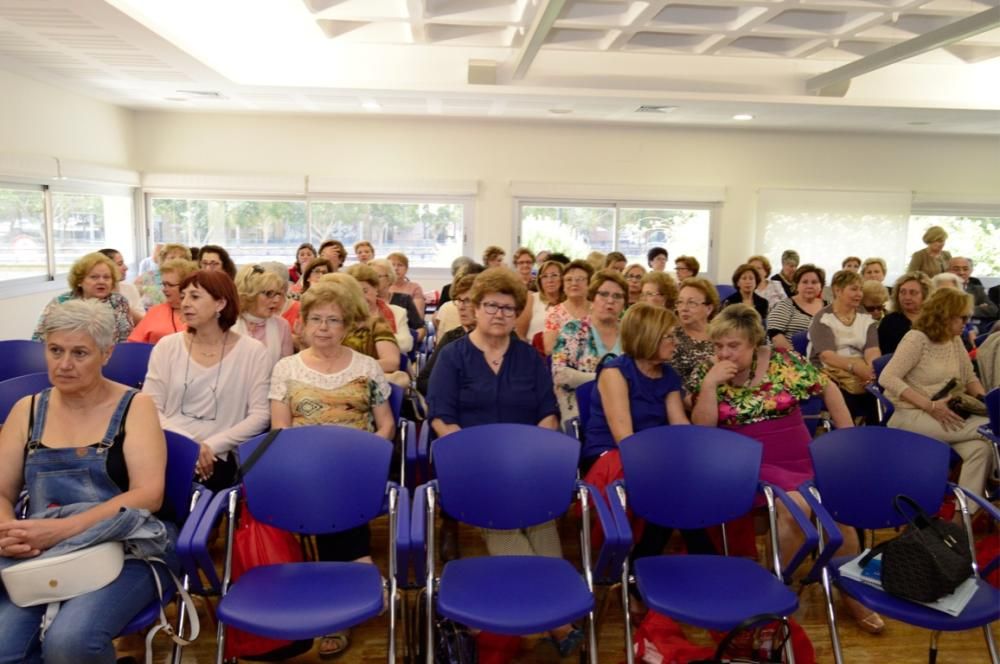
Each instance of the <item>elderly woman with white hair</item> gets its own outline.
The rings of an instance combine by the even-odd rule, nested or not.
[[[291,330],[288,323],[282,316],[288,285],[287,279],[275,272],[259,264],[243,266],[237,273],[235,283],[239,295],[240,315],[234,327],[236,332],[258,340],[267,348],[271,367],[280,359],[295,353]]]
[[[126,297],[114,291],[119,279],[119,270],[112,260],[100,252],[94,252],[85,255],[76,261],[71,268],[68,277],[68,283],[70,290],[57,296],[44,309],[32,338],[35,342],[43,340],[43,325],[47,314],[57,305],[76,299],[93,299],[99,301],[113,313],[113,344],[126,341],[134,326],[134,320],[129,303]]]
[[[98,542],[92,527],[111,518],[137,519],[159,534],[149,551],[177,568],[173,548],[177,529],[148,514],[163,506],[167,451],[153,400],[103,376],[102,367],[112,353],[118,331],[114,314],[103,302],[76,299],[49,307],[40,325],[51,388],[19,400],[0,431],[0,567],[79,549],[85,541]],[[63,602],[42,642],[39,628],[47,606],[18,607],[0,585],[0,662],[44,662],[104,663],[116,661],[112,640],[136,614],[159,596],[151,567],[144,560],[128,559],[117,578],[108,585]],[[27,519],[15,519],[14,506],[23,489],[30,496]],[[160,564],[155,564],[157,575],[165,572]]]

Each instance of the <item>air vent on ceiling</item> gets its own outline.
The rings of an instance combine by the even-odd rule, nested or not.
[[[227,98],[223,94],[217,91],[205,90],[177,90],[177,93],[193,98],[206,99],[213,99],[222,100]]]
[[[663,114],[675,111],[678,107],[667,105],[642,105],[636,109],[635,112],[640,113],[654,113]]]

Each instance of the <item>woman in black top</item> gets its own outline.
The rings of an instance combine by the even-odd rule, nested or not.
[[[924,301],[929,295],[931,287],[930,279],[923,272],[908,272],[900,277],[894,284],[891,296],[892,312],[888,314],[880,321],[878,329],[878,339],[880,351],[884,355],[893,353],[905,334],[910,330],[912,323],[918,316]]]

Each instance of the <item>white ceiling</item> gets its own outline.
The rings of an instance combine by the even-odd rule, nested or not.
[[[1000,135],[1000,29],[994,29],[853,79],[844,97],[810,95],[806,82],[818,75],[997,6],[1000,0],[75,0],[0,0],[0,67],[131,108],[427,116],[488,117],[695,126]],[[485,63],[487,75],[495,67],[495,84],[469,84],[470,64]],[[664,112],[636,112],[643,105],[675,107]],[[739,112],[755,116],[750,122],[732,120]],[[555,21],[543,20],[556,7]]]

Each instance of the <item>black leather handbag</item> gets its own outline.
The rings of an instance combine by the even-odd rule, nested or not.
[[[949,521],[930,517],[913,499],[899,494],[894,500],[895,509],[909,522],[909,528],[899,536],[874,547],[859,563],[862,568],[881,552],[881,584],[887,593],[918,602],[932,602],[951,593],[972,574],[972,556],[964,528]],[[912,516],[903,509],[902,503],[910,508]]]

